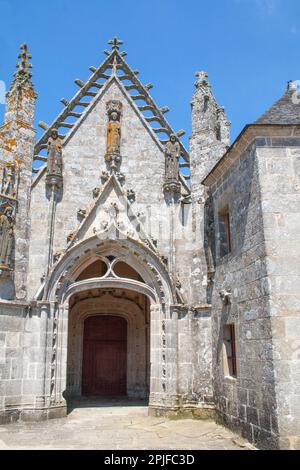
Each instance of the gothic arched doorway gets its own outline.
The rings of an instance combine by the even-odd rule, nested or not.
[[[146,295],[126,289],[109,288],[105,289],[93,289],[75,294],[70,301],[67,370],[67,397],[94,396],[126,396],[130,398],[148,398],[150,377],[150,302]]]
[[[122,240],[100,240],[95,236],[74,246],[59,260],[50,277],[37,294],[37,299],[43,297],[45,301],[51,301],[50,315],[53,319],[52,361],[50,397],[53,404],[66,405],[65,399],[82,397],[82,372],[84,329],[84,322],[86,318],[97,315],[116,316],[124,318],[127,323],[127,398],[149,398],[149,406],[153,409],[159,409],[167,403],[176,404],[177,390],[176,366],[177,354],[177,333],[176,310],[171,322],[173,306],[178,300],[178,294],[165,265],[159,256],[145,244],[136,241],[129,238]],[[172,379],[168,378],[168,370],[172,370]]]

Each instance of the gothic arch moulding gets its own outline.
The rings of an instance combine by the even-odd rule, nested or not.
[[[101,240],[96,236],[75,245],[63,255],[54,267],[48,278],[37,294],[36,299],[61,303],[66,303],[73,294],[87,289],[113,287],[134,290],[148,296],[153,303],[169,305],[178,303],[176,287],[172,281],[167,269],[161,258],[143,243],[129,238],[120,240]],[[97,260],[103,261],[107,267],[106,273],[102,276],[75,282],[81,272]],[[136,271],[140,277],[140,281],[117,276],[114,272],[114,267],[119,262],[124,262]]]

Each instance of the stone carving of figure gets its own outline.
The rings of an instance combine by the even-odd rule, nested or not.
[[[110,113],[109,117],[109,121],[107,131],[107,154],[120,154],[120,146],[121,132],[121,128],[119,120],[119,116],[117,112],[115,111],[114,111]]]
[[[166,180],[173,181],[178,181],[179,175],[179,164],[180,150],[180,146],[176,136],[173,134],[171,134],[169,142],[166,144],[165,153],[165,172]]]
[[[13,165],[9,165],[4,168],[3,172],[3,176],[2,189],[1,193],[6,195],[8,196],[15,197],[16,193],[15,192],[15,168]]]
[[[121,160],[120,152],[121,136],[121,126],[120,122],[122,105],[120,101],[111,101],[107,103],[107,108],[108,116],[109,120],[107,128],[107,139],[106,160],[111,170],[118,170]]]
[[[1,267],[10,267],[14,233],[14,220],[12,214],[13,210],[11,207],[7,207],[4,212],[0,216],[0,263]]]
[[[50,137],[48,141],[48,150],[47,171],[47,175],[62,176],[62,142],[58,135],[58,129],[52,128]]]

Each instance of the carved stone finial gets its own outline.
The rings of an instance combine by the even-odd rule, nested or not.
[[[108,44],[112,46],[112,50],[119,50],[121,45],[123,45],[123,41],[119,39],[115,36],[114,38],[108,41]]]
[[[20,52],[18,56],[19,60],[20,59],[18,63],[16,64],[17,70],[14,74],[14,80],[13,84],[17,83],[20,84],[26,82],[27,82],[32,86],[33,86],[31,82],[32,75],[30,71],[31,67],[32,69],[32,64],[30,63],[30,59],[32,58],[31,54],[28,52],[28,48],[27,44],[22,44],[20,47]]]
[[[208,73],[204,71],[200,71],[195,74],[197,78],[196,83],[195,81],[195,86],[196,88],[203,87],[210,87],[210,85],[208,79]]]
[[[289,80],[287,84],[287,90],[290,91],[296,91],[297,89],[297,82],[293,81],[294,80]]]

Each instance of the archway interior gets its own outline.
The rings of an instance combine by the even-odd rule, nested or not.
[[[98,259],[91,263],[81,271],[79,275],[75,279],[76,282],[91,279],[107,277],[116,277],[123,278],[144,282],[144,281],[140,274],[133,268],[130,265],[123,261],[113,257],[107,257],[103,259]]]
[[[118,395],[125,395],[129,398],[148,398],[149,394],[150,370],[150,303],[148,298],[143,294],[129,290],[116,288],[109,288],[105,289],[93,289],[75,294],[70,299],[68,331],[67,382],[66,394],[68,398],[78,398],[84,396],[112,397]],[[97,260],[98,266],[88,267],[82,275],[90,274],[101,267]],[[125,265],[120,267],[128,274],[139,276],[134,270],[128,271]],[[114,328],[122,328],[119,332],[114,332]],[[124,271],[117,273],[121,276]],[[107,329],[106,333],[102,329]],[[122,380],[126,382],[122,385]]]
[[[76,282],[88,279],[102,277],[107,273],[108,269],[108,268],[105,262],[100,259],[98,259],[98,260],[92,263],[85,268],[79,275],[76,279]]]

